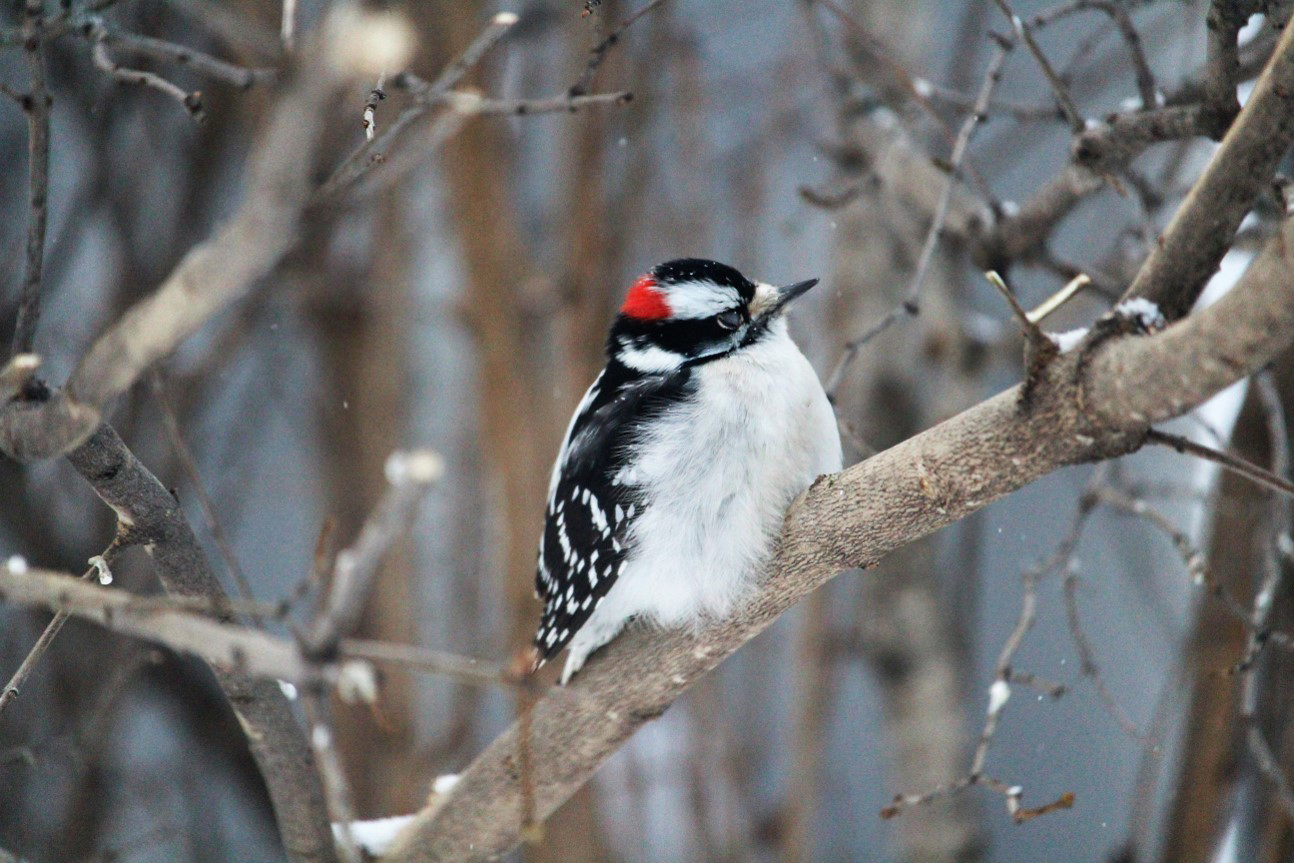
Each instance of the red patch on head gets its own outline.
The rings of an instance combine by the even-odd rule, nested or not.
[[[665,297],[652,276],[646,274],[637,279],[631,287],[621,308],[621,315],[643,320],[657,320],[670,317],[672,312]]]

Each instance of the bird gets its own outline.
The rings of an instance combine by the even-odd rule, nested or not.
[[[579,403],[568,426],[551,475],[534,587],[544,607],[532,648],[532,672],[569,647],[560,682],[565,686],[595,651],[616,637],[630,620],[639,619],[663,628],[699,627],[730,615],[756,589],[789,503],[819,476],[841,469],[841,445],[833,408],[813,368],[789,335],[784,310],[819,281],[812,279],[780,287],[751,281],[730,265],[687,257],[658,264],[631,283],[606,340],[607,362]]]

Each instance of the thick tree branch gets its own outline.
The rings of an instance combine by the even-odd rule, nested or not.
[[[1099,423],[1130,421],[1152,424],[1181,414],[1222,388],[1267,363],[1294,340],[1294,321],[1287,310],[1294,301],[1294,220],[1286,219],[1245,273],[1241,283],[1204,313],[1193,315],[1148,341],[1120,341],[1091,357],[1091,371],[1083,392],[1085,403]],[[1184,266],[1163,264],[1166,276],[1176,275]],[[1212,254],[1212,249],[1196,248],[1196,255]],[[1168,290],[1154,290],[1157,295],[1169,294]],[[1153,257],[1144,266],[1152,267]]]
[[[1192,305],[1261,190],[1270,180],[1276,165],[1294,141],[1294,40],[1287,28],[1241,113],[1230,127],[1206,173],[1209,183],[1197,183],[1151,256],[1153,267],[1143,269],[1127,296],[1144,296],[1158,303],[1170,321],[1182,316]],[[984,269],[1000,268],[1005,263],[1036,253],[1059,222],[1082,200],[1104,186],[1107,177],[1122,170],[1152,144],[1202,135],[1219,136],[1228,118],[1204,103],[1173,105],[1167,107],[1117,114],[1082,131],[1075,139],[1073,162],[1012,215],[1001,220],[988,233],[970,238],[976,261]],[[1215,68],[1210,65],[1203,89],[1212,92]],[[1146,293],[1152,281],[1159,294]]]
[[[1277,348],[1294,340],[1294,296],[1287,273],[1274,279],[1272,265],[1256,263],[1223,303],[1158,335],[1107,340],[1091,350],[1061,354],[1043,373],[1027,410],[1017,386],[844,472],[821,478],[791,506],[768,581],[747,610],[703,633],[630,631],[597,655],[570,687],[584,699],[542,698],[530,718],[534,806],[539,817],[546,817],[583,783],[641,724],[659,715],[695,681],[806,595],[846,567],[873,565],[883,555],[955,521],[1061,467],[1130,453],[1142,443],[1150,419],[1175,414],[1267,363]],[[489,859],[515,846],[522,821],[516,727],[502,735],[474,761],[448,798],[420,814],[389,859],[400,862]],[[1135,372],[1154,379],[1142,390],[1130,394],[1110,377]],[[1266,261],[1283,260],[1289,221],[1266,254]],[[1218,343],[1208,338],[1224,329],[1230,334]]]
[[[1169,321],[1185,316],[1218,266],[1241,223],[1262,190],[1271,182],[1275,169],[1294,142],[1294,28],[1287,28],[1250,96],[1199,180],[1195,183],[1124,297],[1143,297],[1156,303]]]
[[[329,863],[336,859],[322,790],[307,740],[278,684],[270,678],[255,679],[240,670],[216,670],[216,676],[247,734],[249,746],[269,790],[284,845],[290,860]],[[72,465],[117,515],[120,531],[126,531],[130,541],[144,545],[151,555],[158,576],[170,594],[208,598],[219,603],[225,596],[174,496],[137,460],[113,429],[105,424],[67,456]],[[218,615],[225,622],[232,620],[231,612]]]

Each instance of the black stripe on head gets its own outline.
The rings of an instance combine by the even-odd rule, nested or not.
[[[734,268],[711,260],[690,258],[667,261],[652,268],[651,274],[659,282],[665,284],[679,284],[693,281],[702,282],[706,281],[734,288],[738,293],[744,303],[748,304],[754,296],[755,285]]]

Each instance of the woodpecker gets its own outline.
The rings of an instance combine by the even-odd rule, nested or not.
[[[834,413],[816,374],[789,335],[783,310],[818,282],[814,279],[782,287],[753,282],[731,267],[708,260],[680,259],[657,265],[632,284],[607,337],[607,364],[586,392],[569,425],[552,473],[537,566],[536,594],[545,605],[534,643],[535,669],[570,645],[561,683],[579,671],[591,653],[614,638],[634,617],[665,627],[697,626],[730,614],[755,587],[789,503],[819,475],[841,469],[841,447]]]

